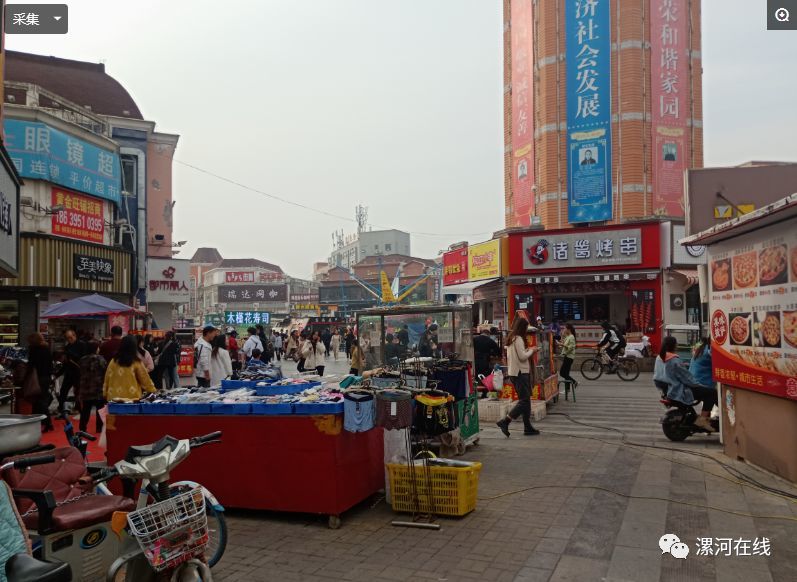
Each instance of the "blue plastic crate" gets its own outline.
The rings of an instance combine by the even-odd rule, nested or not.
[[[149,404],[144,404],[140,405],[140,410],[141,414],[156,415],[169,415],[175,413],[175,403],[151,403]]]
[[[260,403],[251,403],[251,414],[256,415],[289,415],[293,413],[293,404],[289,403],[278,403],[274,404]]]
[[[175,405],[175,413],[185,415],[200,415],[211,414],[211,403],[179,403]]]
[[[269,386],[265,386],[255,387],[256,395],[261,396],[268,396],[286,394],[297,394],[307,389],[319,386],[321,384],[317,382],[312,382],[314,383],[300,384]]]
[[[298,403],[294,404],[294,414],[299,415],[314,415],[337,414],[342,414],[344,410],[343,402],[327,403]]]
[[[211,404],[211,414],[240,415],[248,415],[251,411],[251,403],[233,403],[215,402]]]
[[[108,414],[125,415],[138,414],[140,413],[141,405],[139,404],[132,404],[112,403],[108,403]]]

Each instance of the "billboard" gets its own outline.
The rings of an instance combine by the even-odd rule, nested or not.
[[[597,232],[561,233],[563,234],[527,236],[523,238],[523,270],[590,267],[612,265],[639,265],[642,261],[642,234],[639,228],[634,229],[612,230]]]
[[[683,217],[685,213],[684,190],[684,172],[687,166],[687,119],[689,115],[689,104],[686,98],[689,86],[688,39],[688,25],[689,15],[685,0],[651,0],[651,101],[653,137],[653,212],[658,215],[674,217]]]
[[[251,283],[255,282],[255,277],[253,271],[229,271],[225,273],[225,282],[230,283]]]
[[[514,0],[511,4],[511,57],[512,69],[511,74],[512,84],[511,101],[512,113],[512,186],[513,226],[529,226],[530,217],[534,212],[534,202],[532,188],[535,182],[534,163],[534,146],[533,61],[534,57],[533,44],[532,0]]]
[[[458,249],[444,253],[443,258],[443,285],[448,286],[460,284],[468,281],[468,247]]]
[[[468,246],[468,281],[477,281],[501,276],[500,240],[497,239],[474,245]]]
[[[256,284],[254,285],[223,285],[219,286],[218,295],[218,301],[223,303],[236,302],[287,302],[288,298],[287,285],[270,285]]]
[[[611,129],[611,21],[610,17],[611,5],[609,0],[573,0],[565,3],[567,114],[568,189],[568,221],[573,223],[611,220],[613,211],[611,170],[612,166]]]
[[[147,303],[188,303],[190,299],[189,280],[189,260],[149,258],[147,262]]]
[[[712,345],[712,359],[715,381],[772,395],[797,400],[797,233],[786,221],[708,246],[709,276],[709,305]]]
[[[51,197],[52,206],[61,205],[64,209],[52,215],[52,234],[100,244],[104,243],[105,229],[104,203],[96,199],[58,188],[52,188]]]
[[[121,166],[120,159],[116,151],[99,147],[42,123],[5,118],[3,123],[6,149],[19,174],[23,177],[48,181],[75,190],[112,201],[119,205],[121,193]]]

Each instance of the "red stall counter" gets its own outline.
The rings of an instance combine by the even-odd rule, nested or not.
[[[342,430],[343,415],[316,416],[201,415],[107,415],[107,457],[110,464],[123,458],[129,446],[152,443],[167,434],[182,439],[222,430],[222,442],[197,449],[172,473],[172,480],[193,480],[207,487],[225,507],[307,513],[338,516],[384,488],[383,431],[380,427],[363,433],[352,433]]]

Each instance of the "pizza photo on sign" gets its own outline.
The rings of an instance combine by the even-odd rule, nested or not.
[[[760,252],[759,259],[759,278],[761,286],[786,283],[788,273],[787,254],[787,249],[786,245],[778,245],[772,247],[766,248]]]
[[[791,278],[791,282],[797,282],[797,246],[793,246],[791,250],[791,273],[792,271]]]
[[[732,272],[730,259],[724,259],[722,260],[712,261],[711,265],[712,279],[712,288],[714,292],[730,290],[731,286],[731,278]]]
[[[797,350],[797,311],[784,311],[782,320],[783,330],[783,337],[786,343]]]
[[[747,346],[751,346],[750,319],[751,313],[739,313],[737,314],[730,314],[730,322],[729,326],[730,330],[731,345]]]
[[[754,325],[755,335],[755,345],[758,347],[771,348],[777,348],[781,347],[781,324],[779,312],[756,312],[755,316],[756,320]]]
[[[733,277],[734,289],[743,289],[757,286],[757,262],[758,258],[757,253],[753,251],[733,257]]]

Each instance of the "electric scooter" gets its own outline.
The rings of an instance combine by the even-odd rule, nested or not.
[[[693,408],[702,401],[696,401],[690,405],[667,398],[667,391],[660,387],[658,388],[662,395],[660,401],[667,411],[660,420],[664,435],[670,440],[676,442],[680,442],[697,433],[713,434],[711,432],[694,424],[699,415]],[[719,421],[716,417],[709,420],[716,431],[719,431]]]

